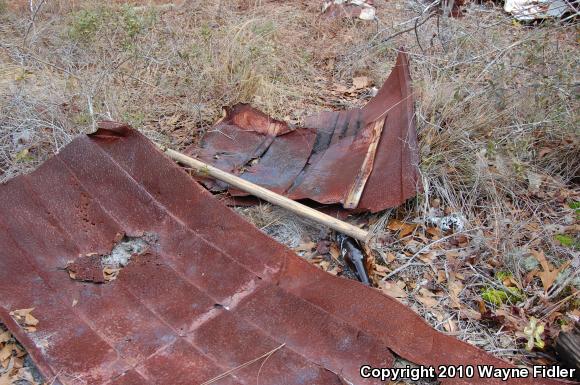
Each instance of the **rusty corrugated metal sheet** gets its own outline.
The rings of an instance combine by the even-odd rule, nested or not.
[[[188,149],[188,153],[219,168],[294,199],[310,199],[323,204],[344,203],[356,182],[373,138],[372,131],[377,124],[382,125],[382,133],[374,157],[374,163],[356,210],[374,212],[399,205],[409,198],[415,195],[420,186],[418,150],[416,129],[413,116],[414,110],[407,54],[400,53],[393,71],[375,97],[365,107],[336,112],[325,112],[305,118],[305,128],[291,129],[283,122],[274,120],[247,105],[238,105],[226,110],[226,116],[205,135],[199,147]],[[228,187],[223,183],[203,180],[204,184],[214,191],[222,191]],[[240,192],[231,191],[232,195],[244,195]]]
[[[257,384],[285,385],[380,384],[377,380],[362,379],[358,374],[361,364],[390,368],[394,360],[391,351],[420,364],[490,364],[510,366],[478,349],[432,330],[419,316],[395,300],[357,282],[335,277],[317,269],[222,205],[139,133],[122,126],[109,125],[110,130],[100,129],[94,136],[81,136],[31,174],[15,178],[0,187],[0,318],[23,344],[51,384],[199,384],[281,346],[272,356],[236,371],[215,384]],[[65,268],[93,253],[105,256],[123,236],[138,237],[146,234],[152,240],[146,252],[135,256],[113,281],[101,284],[72,280]],[[33,307],[39,321],[36,332],[26,332],[8,315],[11,310]],[[498,384],[502,381],[449,379],[443,384]],[[508,384],[536,384],[536,380],[508,381]],[[542,384],[559,384],[545,380]]]

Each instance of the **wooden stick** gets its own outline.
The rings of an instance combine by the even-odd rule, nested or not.
[[[203,162],[163,146],[158,145],[161,150],[172,159],[180,163],[192,168],[199,174],[206,176],[210,176],[214,178],[227,183],[236,188],[249,193],[268,202],[286,209],[296,214],[312,220],[316,222],[327,226],[339,232],[366,243],[368,236],[368,232],[355,226],[335,218],[297,202],[236,176]]]

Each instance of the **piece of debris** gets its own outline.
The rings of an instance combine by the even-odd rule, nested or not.
[[[40,375],[37,371],[26,352],[14,338],[10,332],[6,330],[2,324],[0,324],[0,385],[35,385],[44,383]],[[27,310],[24,314],[31,314]]]
[[[45,378],[64,384],[85,384],[204,383],[219,376],[224,384],[255,384],[259,374],[260,383],[292,384],[309,383],[330,384],[383,384],[383,380],[359,377],[362,364],[385,369],[393,366],[393,352],[419,365],[492,365],[499,369],[513,366],[455,338],[439,333],[408,307],[370,287],[325,273],[261,232],[218,201],[142,135],[122,125],[109,130],[100,129],[94,135],[79,137],[31,174],[18,176],[0,188],[0,318],[33,356]],[[63,278],[62,266],[93,249],[104,256],[118,234],[158,234],[155,254],[143,253],[126,265],[118,279],[106,285],[82,284]],[[34,315],[40,319],[36,333],[27,333],[17,326],[8,312],[15,303],[34,303]],[[479,378],[476,371],[473,378],[441,378],[441,384],[538,384],[538,379],[507,380]],[[544,379],[541,384],[552,385],[566,383],[556,379]],[[279,347],[268,359],[255,359]]]
[[[342,234],[337,234],[337,240],[340,246],[341,253],[347,265],[356,275],[359,281],[369,286],[373,286],[370,280],[367,265],[367,259],[365,255],[357,244],[356,241]]]
[[[373,21],[376,17],[376,11],[373,0],[324,0],[322,7],[322,14],[328,18],[338,18],[342,17],[351,18],[358,18],[362,20]]]
[[[437,227],[444,233],[451,231],[456,232],[461,232],[465,228],[466,220],[462,214],[458,213],[452,213],[448,215],[443,215],[441,210],[431,209],[426,218],[427,225]]]
[[[561,332],[557,338],[556,349],[561,360],[569,369],[576,369],[576,380],[580,380],[580,322],[576,322],[570,332]]]
[[[529,21],[537,19],[552,18],[560,18],[571,13],[576,13],[579,11],[574,9],[572,5],[574,3],[564,0],[506,0],[504,6],[505,11],[513,15],[514,18],[521,21]]]
[[[9,313],[12,317],[22,328],[28,332],[34,332],[37,330],[36,327],[40,321],[31,314],[34,308],[29,308],[27,309],[20,309],[12,311]]]
[[[93,253],[80,257],[73,261],[68,263],[65,268],[71,279],[87,282],[100,283],[110,282],[116,279],[121,269],[128,265],[131,259],[136,256],[144,253],[155,241],[152,235],[147,234],[142,237],[125,237],[115,246],[109,254],[101,255]]]
[[[413,103],[407,55],[400,53],[393,71],[377,95],[365,107],[335,112],[329,111],[305,118],[305,128],[293,129],[283,122],[275,120],[247,105],[241,104],[225,110],[226,114],[203,138],[199,147],[190,147],[186,153],[218,168],[295,200],[307,199],[325,204],[342,203],[343,208],[375,212],[400,205],[420,189],[417,137],[413,114]],[[202,183],[215,192],[224,191],[229,187],[224,183],[207,178],[201,178]],[[230,188],[229,193],[238,197],[248,194]]]

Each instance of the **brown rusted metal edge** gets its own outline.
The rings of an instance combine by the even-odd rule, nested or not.
[[[421,187],[418,165],[418,150],[413,101],[407,55],[401,51],[390,75],[376,96],[365,107],[335,112],[328,111],[305,118],[305,127],[293,130],[282,122],[266,118],[264,114],[246,105],[237,105],[226,110],[226,116],[205,135],[198,147],[189,148],[186,153],[223,170],[296,200],[308,199],[325,204],[343,203],[344,208],[375,212],[399,205],[416,194]],[[228,186],[224,183],[203,179],[203,183],[213,191],[224,191]],[[229,191],[234,195],[245,195],[238,191]],[[381,129],[378,138],[376,130],[379,124]],[[273,125],[277,130],[267,128]]]
[[[267,360],[260,360],[223,378],[218,384],[257,384],[265,385],[320,384],[378,384],[383,382],[359,377],[359,366],[391,367],[395,353],[423,365],[457,364],[511,366],[472,346],[435,331],[415,313],[397,301],[359,283],[330,275],[312,266],[258,230],[212,196],[140,134],[122,125],[111,125],[92,136],[78,138],[33,173],[16,178],[0,186],[0,317],[28,350],[46,378],[56,384],[199,384],[275,350]],[[114,281],[100,284],[72,280],[64,267],[88,254],[108,254],[121,236],[138,237],[145,235],[152,239],[146,253],[135,255]],[[27,332],[10,319],[9,311],[34,307],[33,315],[40,320],[36,332]],[[497,379],[443,379],[442,384],[505,384]],[[537,380],[509,380],[507,384],[537,384]],[[542,380],[542,384],[563,384],[554,380]]]

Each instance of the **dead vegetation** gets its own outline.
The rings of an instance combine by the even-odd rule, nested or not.
[[[517,363],[548,362],[552,359],[551,345],[558,332],[578,321],[579,259],[577,176],[580,162],[578,139],[578,63],[577,24],[548,21],[535,25],[518,24],[493,5],[469,5],[465,17],[452,19],[439,15],[437,3],[377,1],[377,23],[352,20],[320,21],[317,2],[196,1],[185,4],[132,5],[58,1],[34,2],[40,7],[18,12],[4,4],[0,8],[0,181],[31,170],[81,132],[91,131],[99,118],[127,121],[153,138],[179,149],[195,142],[221,115],[222,106],[246,101],[274,117],[296,123],[309,112],[363,105],[371,94],[371,88],[351,89],[353,77],[368,76],[378,87],[389,72],[398,48],[404,46],[411,53],[424,192],[404,207],[355,219],[373,228],[379,287],[413,306],[433,326]],[[266,207],[240,210],[276,238],[302,251],[338,275],[342,266],[329,250],[303,247],[326,236]],[[465,227],[451,235],[431,226],[430,218],[441,218],[454,212],[462,218]],[[533,339],[535,318],[546,327],[538,342]],[[530,337],[535,351],[525,350]]]
[[[29,357],[24,349],[6,328],[0,324],[0,384],[5,385],[15,384],[24,385],[34,385],[42,383],[42,378],[34,367]],[[26,325],[35,324],[39,323],[31,314],[31,309],[17,310],[18,314],[23,314],[22,319],[26,318]],[[34,326],[28,326],[29,328]]]

